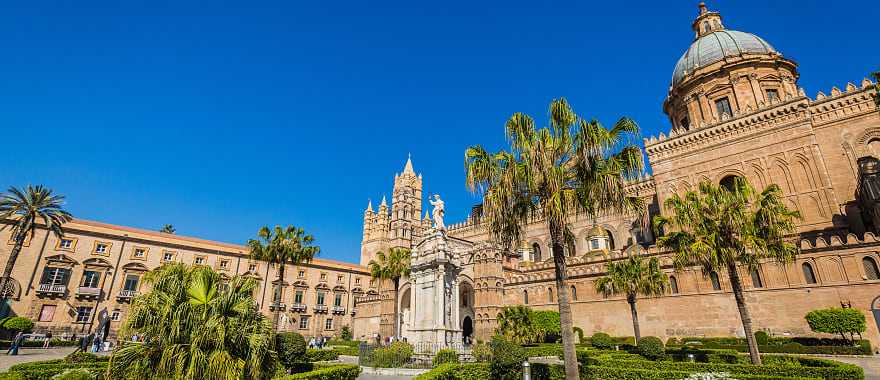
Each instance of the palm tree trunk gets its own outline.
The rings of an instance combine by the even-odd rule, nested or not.
[[[632,318],[633,328],[635,340],[637,346],[641,337],[640,332],[640,328],[636,306],[636,295],[627,295],[627,301],[629,304]]]
[[[279,295],[279,299],[276,302],[274,293],[275,289],[273,289],[273,304],[278,303],[280,304],[280,302],[283,297],[283,285],[285,269],[285,265],[283,263],[279,263],[278,278],[278,286],[281,290],[282,293]],[[280,316],[280,305],[275,305],[273,315],[273,330],[277,332],[279,327],[278,324]]]
[[[563,341],[563,354],[566,380],[579,380],[579,364],[576,357],[571,307],[569,301],[569,291],[566,285],[567,274],[563,243],[564,239],[563,228],[550,221],[550,228],[552,243],[552,253],[554,260],[555,272],[555,276],[558,298],[558,307],[560,315],[562,342]]]
[[[392,331],[395,338],[399,337],[399,333],[398,326],[399,322],[398,309],[398,290],[400,278],[396,276],[393,280],[393,287],[394,285],[393,294],[394,305],[393,307],[394,315]]]
[[[751,363],[755,365],[761,365],[762,363],[757,342],[752,329],[752,323],[748,309],[745,301],[742,283],[734,263],[728,264],[728,271],[733,291],[741,319],[748,344]]]
[[[22,249],[26,234],[18,233],[15,239],[15,243],[5,266],[2,277],[0,280],[0,298],[0,305],[5,308],[5,304],[7,299],[7,294],[6,290],[15,264]]]

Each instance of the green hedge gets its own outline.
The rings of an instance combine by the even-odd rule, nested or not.
[[[307,362],[330,361],[338,359],[339,354],[337,351],[330,349],[307,349],[304,357]]]
[[[690,375],[690,372],[684,371],[662,371],[639,369],[622,368],[602,367],[581,367],[581,379],[588,380],[678,380],[686,378]],[[564,366],[557,365],[532,364],[532,379],[537,380],[565,380]],[[751,375],[736,374],[734,377],[739,380],[805,380],[813,378],[802,378],[783,376],[773,376]]]
[[[51,339],[51,347],[69,347],[78,345],[78,341],[73,341],[57,339]],[[26,340],[22,342],[21,347],[29,348],[43,347],[44,341],[40,340]],[[7,349],[11,346],[11,340],[0,340],[0,348]]]
[[[759,345],[759,351],[765,353],[825,354],[830,355],[873,355],[869,340],[859,340],[855,346],[848,341],[841,339],[836,339],[805,337],[795,337],[793,338],[770,338],[767,345]],[[732,349],[741,352],[748,352],[747,342],[744,338],[726,337],[718,337],[714,338],[669,338],[666,345],[676,347],[691,342],[698,343],[700,347],[714,349]]]
[[[284,376],[276,379],[277,380],[356,380],[361,371],[360,367],[356,365],[335,365],[316,369],[313,371]]]
[[[640,369],[656,371],[679,371],[691,373],[698,372],[726,372],[740,379],[739,375],[780,376],[789,377],[820,378],[834,380],[864,380],[863,370],[859,366],[839,363],[827,360],[818,359],[800,360],[803,358],[796,358],[802,366],[776,365],[767,365],[757,366],[746,364],[700,363],[659,361],[655,362],[642,360],[621,360],[597,358],[600,367],[607,367],[633,369]]]
[[[52,361],[49,363],[43,362],[39,362],[20,364],[11,367],[8,373],[4,374],[0,374],[0,376],[6,376],[11,379],[24,380],[50,380],[54,376],[60,374],[66,370],[80,368],[88,370],[96,375],[104,372],[107,367],[107,361],[100,361],[92,363],[64,363],[56,361]]]
[[[676,361],[688,361],[688,354],[693,355],[696,362],[707,363],[721,363],[734,364],[740,362],[740,356],[737,350],[723,349],[702,349],[687,347],[681,347],[683,348],[667,349],[666,352],[667,358]]]
[[[484,379],[490,378],[490,372],[489,365],[485,363],[468,363],[464,364],[444,364],[437,367],[430,371],[416,377],[412,380],[461,380]]]
[[[332,346],[332,350],[336,352],[338,355],[353,356],[359,356],[359,348],[357,347],[345,346]]]

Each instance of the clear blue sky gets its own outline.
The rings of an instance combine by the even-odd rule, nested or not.
[[[476,200],[464,188],[462,156],[466,145],[480,143],[496,149],[504,143],[502,124],[511,113],[522,110],[542,120],[549,100],[565,95],[581,115],[611,123],[623,114],[635,118],[648,136],[669,128],[661,107],[675,62],[693,39],[690,24],[697,13],[696,1],[451,1],[359,2],[293,1],[147,1],[30,1],[6,3],[0,15],[0,40],[5,51],[0,67],[0,122],[4,151],[0,159],[0,187],[42,183],[68,196],[68,207],[77,217],[150,229],[172,222],[181,234],[242,244],[263,224],[295,224],[316,235],[326,258],[358,260],[363,211],[369,198],[376,202],[391,191],[392,180],[411,152],[416,171],[423,173],[427,191],[441,193],[447,201],[450,221],[461,221]],[[790,1],[724,0],[708,2],[711,9],[721,11],[727,28],[756,33],[800,64],[801,84],[810,95],[860,80],[880,64],[876,25],[877,1]]]

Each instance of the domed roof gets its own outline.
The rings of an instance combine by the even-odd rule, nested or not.
[[[684,53],[675,66],[673,77],[673,85],[678,84],[686,74],[691,73],[700,68],[704,67],[728,57],[738,56],[745,53],[760,54],[778,53],[771,45],[761,38],[753,34],[732,30],[721,29],[713,31],[700,37],[692,43],[688,50]]]

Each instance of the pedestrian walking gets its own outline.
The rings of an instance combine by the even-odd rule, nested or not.
[[[51,342],[53,336],[51,332],[47,332],[45,335],[45,340],[43,346],[44,349],[46,349],[50,348]]]
[[[7,355],[11,355],[13,356],[18,355],[19,348],[23,341],[23,332],[18,332],[15,336],[11,342],[11,344],[10,348],[7,352]]]

